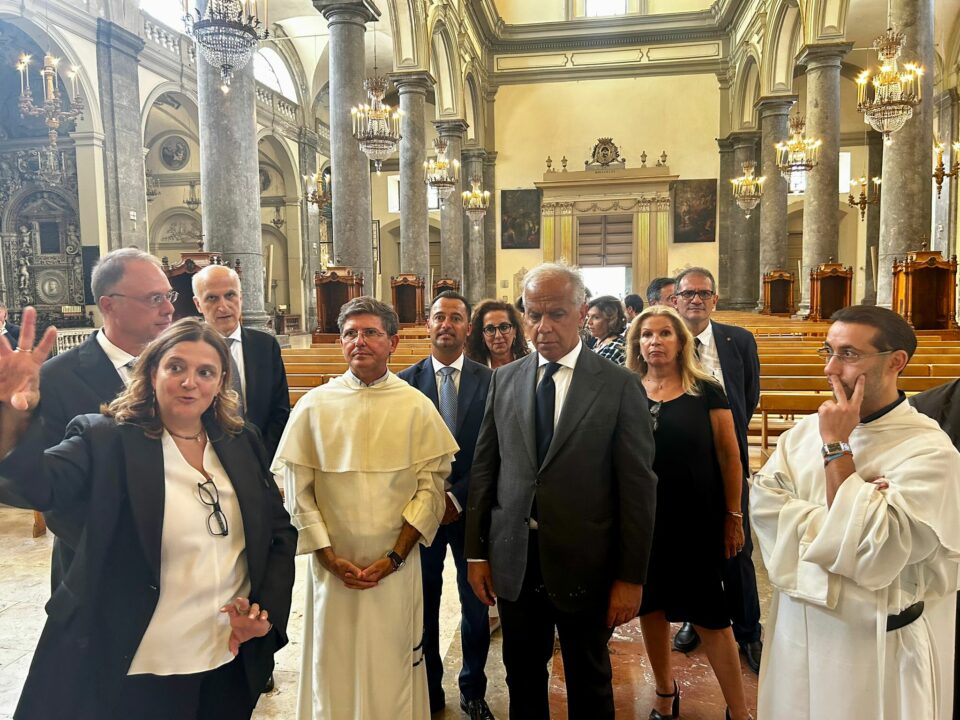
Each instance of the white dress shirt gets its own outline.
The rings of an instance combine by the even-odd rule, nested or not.
[[[557,361],[562,367],[557,370],[553,376],[555,391],[554,427],[557,427],[565,399],[571,384],[574,369],[578,358],[583,346],[583,342],[578,342],[572,350]],[[538,359],[537,386],[541,382],[545,371],[545,367],[550,361],[539,355]]]
[[[215,669],[233,660],[229,647],[230,627],[228,614],[219,612],[221,607],[238,597],[248,597],[250,582],[245,549],[245,535],[239,502],[234,488],[210,442],[206,445],[203,456],[203,466],[216,485],[220,507],[227,520],[228,534],[222,537],[211,534],[206,523],[213,509],[201,501],[198,484],[206,479],[184,459],[172,437],[165,430],[162,437],[164,480],[164,498],[160,572],[160,590],[157,605],[128,671],[128,675],[143,674],[167,675],[196,673]],[[217,528],[216,521],[211,519],[211,526]]]
[[[438,396],[439,398],[440,387],[441,381],[440,370],[447,366],[456,369],[452,376],[459,400],[460,379],[464,362],[464,355],[462,354],[452,363],[448,366],[444,365],[431,354],[431,358]],[[462,508],[453,494],[449,492],[451,485],[448,478],[445,482],[445,487],[448,496],[451,500],[457,511],[462,513]]]
[[[707,327],[696,337],[701,343],[699,350],[700,362],[702,369],[712,375],[724,388],[727,391],[724,380],[715,338],[713,333],[712,322],[708,322]]]
[[[136,356],[131,355],[114,344],[108,339],[103,329],[96,331],[96,339],[99,345],[118,373],[125,385],[129,385],[130,379],[130,363],[136,360]]]
[[[225,337],[225,342],[233,338],[237,342],[227,342],[230,353],[236,365],[240,379],[243,396],[244,406],[246,406],[246,385],[245,370],[242,347],[241,326],[239,322],[233,333]]]

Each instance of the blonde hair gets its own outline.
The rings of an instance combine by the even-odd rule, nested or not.
[[[221,386],[210,407],[204,412],[204,416],[211,416],[220,429],[231,435],[237,435],[245,424],[238,412],[238,395],[231,387],[231,366],[229,352],[223,339],[217,331],[199,319],[190,317],[182,319],[172,325],[147,346],[130,372],[130,381],[127,389],[108,405],[100,408],[104,415],[114,418],[117,423],[126,423],[141,427],[147,437],[156,439],[162,436],[163,428],[153,382],[153,376],[159,366],[161,359],[176,345],[183,342],[205,342],[216,350],[221,364],[222,376]]]
[[[627,368],[639,374],[642,379],[648,373],[648,366],[640,351],[640,339],[643,322],[651,316],[663,316],[669,319],[678,338],[680,345],[677,358],[683,389],[686,394],[700,395],[700,383],[711,382],[720,385],[714,377],[702,369],[696,357],[694,338],[681,317],[673,307],[662,305],[651,305],[640,313],[630,324],[626,342],[627,356],[626,364]]]

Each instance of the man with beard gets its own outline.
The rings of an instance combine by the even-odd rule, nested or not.
[[[902,317],[885,308],[855,305],[836,312],[821,354],[835,397],[780,437],[776,452],[754,478],[750,504],[751,516],[774,592],[770,610],[759,684],[758,717],[794,720],[818,717],[949,718],[953,652],[952,616],[955,610],[960,545],[960,455],[934,421],[916,411],[897,388],[897,380],[916,348],[916,336]]]

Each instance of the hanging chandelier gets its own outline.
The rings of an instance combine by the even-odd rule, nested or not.
[[[459,174],[460,164],[459,160],[448,160],[447,155],[448,144],[447,140],[438,136],[434,141],[434,146],[437,152],[437,157],[424,162],[425,182],[436,190],[441,200],[446,200],[459,183]]]
[[[364,88],[370,100],[370,104],[351,108],[353,135],[368,158],[374,162],[376,173],[381,174],[382,161],[388,158],[396,149],[401,138],[400,129],[401,113],[384,104],[383,100],[389,83],[385,77],[377,75],[375,62],[374,76],[364,80]]]
[[[246,66],[255,52],[260,41],[269,37],[267,14],[268,0],[262,0],[264,15],[263,23],[258,17],[257,0],[209,0],[203,14],[195,9],[196,19],[190,14],[189,5],[192,0],[183,0],[183,18],[186,34],[194,39],[208,63],[220,68],[221,90],[225,93],[229,92],[231,81],[235,72]]]
[[[327,219],[332,219],[332,194],[328,175],[318,172],[313,175],[305,175],[304,179],[306,187],[306,198],[308,202],[316,205],[321,216]]]
[[[934,149],[937,154],[937,162],[934,170],[932,176],[935,179],[938,199],[941,197],[942,187],[945,178],[954,178],[960,175],[960,142],[956,142],[952,143],[953,157],[950,170],[946,169],[943,158],[945,147],[943,142],[937,139],[934,144]]]
[[[489,207],[490,199],[490,191],[481,191],[480,187],[481,183],[481,178],[474,177],[470,181],[472,190],[461,193],[465,212],[470,218],[474,227],[477,228],[484,217]]]
[[[794,176],[802,176],[814,168],[818,163],[819,152],[823,141],[804,137],[805,121],[804,117],[796,114],[790,118],[789,123],[791,137],[785,142],[780,142],[775,145],[777,156],[777,165],[788,184],[792,182]]]
[[[873,47],[878,53],[880,67],[869,84],[870,70],[864,70],[856,79],[858,90],[857,110],[865,115],[865,122],[883,135],[884,141],[888,146],[892,141],[891,135],[902,128],[913,115],[913,110],[922,100],[922,82],[923,68],[915,63],[906,63],[901,71],[898,61],[904,41],[904,34],[890,28],[873,42]]]
[[[766,177],[754,177],[756,162],[747,161],[742,164],[744,175],[738,178],[731,180],[734,197],[739,207],[745,211],[745,216],[749,218],[753,209],[758,205],[763,194],[763,187]]]
[[[197,181],[189,181],[189,188],[187,194],[184,199],[184,205],[194,212],[198,209],[201,204],[201,200],[196,191]]]
[[[866,175],[862,175],[858,180],[850,180],[850,192],[848,198],[848,206],[858,208],[860,212],[860,220],[864,221],[867,208],[880,202],[880,191],[881,177],[874,177],[868,182]],[[860,189],[859,195],[855,197],[854,192],[858,185]],[[873,189],[872,194],[870,187],[872,183]]]

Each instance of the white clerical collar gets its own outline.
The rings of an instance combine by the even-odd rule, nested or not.
[[[708,321],[706,328],[698,335],[697,334],[696,339],[700,340],[701,345],[708,346],[713,343],[713,336],[712,321]]]
[[[582,348],[582,342],[578,342],[572,350],[555,362],[574,371],[576,363]],[[548,364],[553,361],[548,360],[538,353],[538,367]]]
[[[389,370],[381,377],[368,384],[365,383],[352,373],[352,370],[348,369],[345,373],[343,377],[347,384],[357,389],[372,387],[376,386],[386,381],[390,375]]]
[[[136,356],[130,354],[120,348],[111,342],[102,328],[96,334],[96,339],[99,345],[106,355],[115,369],[119,370],[124,367],[129,365],[132,361],[136,360]]]
[[[439,373],[440,370],[445,367],[452,367],[458,371],[462,372],[464,361],[464,355],[462,352],[461,355],[453,362],[448,366],[446,366],[438,360],[435,356],[431,355],[432,364],[434,373]]]
[[[242,342],[241,325],[242,324],[238,323],[234,331],[223,339],[228,340],[232,339],[238,342],[238,343]]]

